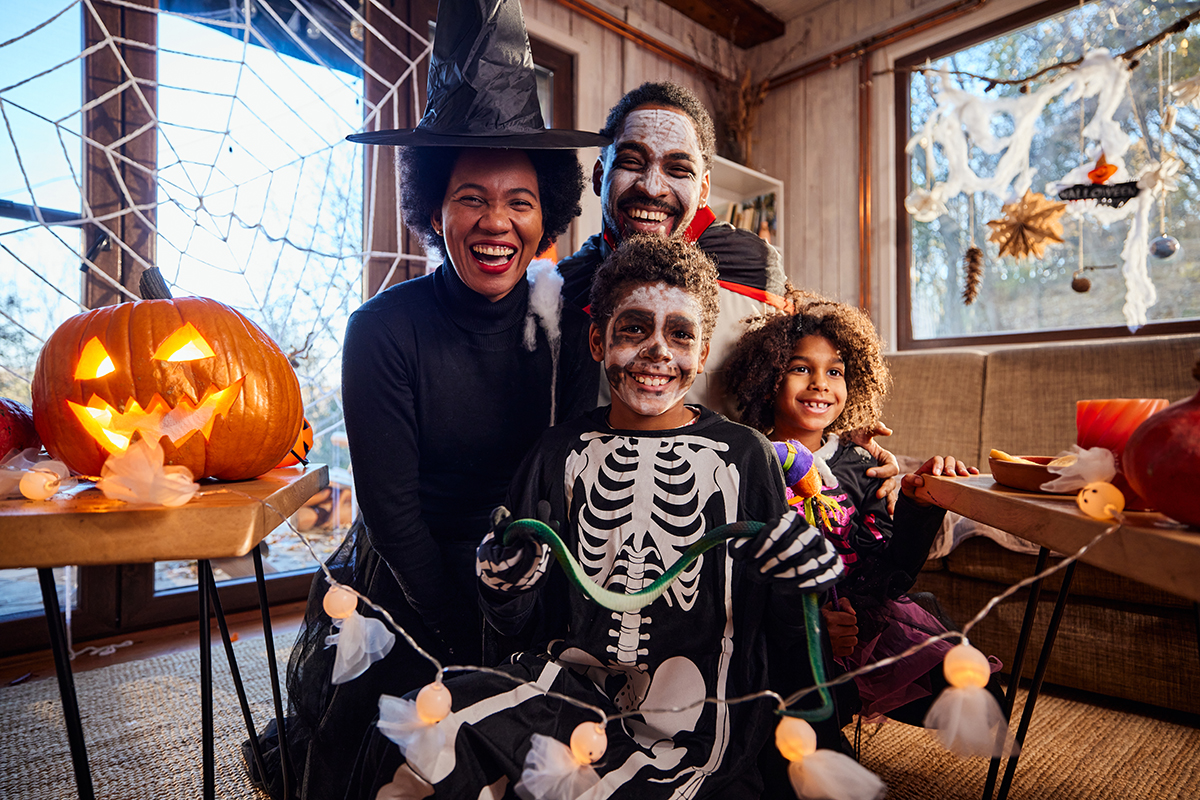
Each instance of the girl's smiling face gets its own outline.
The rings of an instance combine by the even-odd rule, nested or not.
[[[800,339],[795,346],[776,395],[774,410],[775,425],[772,437],[777,440],[795,439],[814,451],[819,449],[824,432],[842,413],[848,397],[844,363],[837,349],[829,339],[819,335],[809,335]]]
[[[659,282],[634,287],[618,302],[604,332],[592,325],[590,339],[592,356],[602,363],[611,388],[612,404],[610,423],[614,429],[655,430],[674,428],[691,421],[693,414],[682,405],[684,397],[698,374],[702,374],[709,344],[703,340],[701,304],[686,290]]]

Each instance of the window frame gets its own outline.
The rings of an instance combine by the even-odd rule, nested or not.
[[[1149,321],[1132,334],[1124,324],[921,339],[913,337],[911,274],[912,270],[911,233],[912,218],[904,210],[904,202],[912,188],[906,144],[914,133],[910,116],[910,86],[914,67],[989,40],[1079,6],[1078,0],[1043,0],[1011,14],[897,58],[894,63],[895,150],[896,230],[896,350],[903,351],[969,346],[991,346],[1071,341],[1138,336],[1152,336],[1200,332],[1200,320]]]

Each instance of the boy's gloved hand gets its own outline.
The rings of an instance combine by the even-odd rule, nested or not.
[[[776,581],[785,582],[802,591],[818,591],[834,583],[842,576],[844,569],[841,559],[832,546],[819,530],[810,526],[802,515],[791,509],[780,518],[767,522],[757,536],[730,541],[729,553],[750,568],[750,577],[760,582]]]
[[[532,588],[548,569],[551,552],[549,546],[539,541],[530,534],[521,533],[511,545],[505,546],[503,540],[506,529],[513,520],[509,511],[500,505],[492,512],[492,528],[477,549],[476,574],[483,583],[494,590],[514,594],[520,593]],[[539,518],[557,531],[557,524],[549,520],[549,504],[544,501],[539,503]]]

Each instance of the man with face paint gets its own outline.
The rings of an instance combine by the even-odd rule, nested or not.
[[[452,759],[411,747],[402,765],[399,748],[376,735],[363,759],[377,765],[367,797],[482,797],[493,787],[529,780],[544,748],[567,741],[578,724],[595,719],[595,711],[563,699],[563,694],[627,719],[606,726],[607,750],[592,768],[601,780],[586,793],[589,798],[717,798],[739,800],[764,797],[757,761],[777,722],[772,703],[720,703],[769,688],[768,647],[804,653],[788,670],[809,683],[802,593],[824,591],[845,571],[829,540],[788,507],[775,453],[763,435],[701,406],[685,405],[684,394],[702,372],[718,310],[715,267],[696,247],[680,239],[637,235],[624,242],[598,271],[592,293],[591,351],[609,378],[613,403],[546,430],[516,474],[506,504],[516,518],[550,519],[588,579],[620,595],[640,590],[659,577],[708,531],[734,521],[764,521],[760,534],[718,545],[687,565],[661,596],[639,609],[612,612],[569,585],[542,543],[518,536],[505,546],[507,515],[501,508],[476,556],[481,605],[489,621],[503,634],[526,638],[531,647],[497,669],[554,694],[515,691],[511,679],[489,673],[470,673],[444,681],[454,699]],[[526,786],[520,796],[546,796]]]
[[[674,83],[646,83],[628,93],[610,110],[603,133],[614,140],[602,149],[592,173],[592,188],[601,199],[603,230],[589,238],[576,253],[558,263],[564,279],[563,295],[567,302],[586,309],[596,268],[629,236],[644,234],[692,241],[717,264],[720,312],[708,342],[707,369],[696,377],[687,399],[736,418],[733,404],[724,390],[721,375],[725,357],[744,330],[741,319],[784,307],[785,276],[778,251],[751,232],[718,221],[707,204],[710,188],[710,171],[716,146],[713,123],[705,107],[691,91]],[[868,432],[851,437],[876,457],[879,465],[868,470],[867,475],[885,479],[877,496],[891,495],[891,504],[899,487],[897,459],[873,440]],[[872,433],[891,433],[882,427]]]

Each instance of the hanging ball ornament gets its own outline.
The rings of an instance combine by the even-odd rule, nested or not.
[[[337,619],[345,619],[355,612],[357,605],[357,596],[350,590],[341,586],[334,585],[328,591],[323,600],[323,608],[330,617]]]
[[[1168,259],[1175,255],[1179,247],[1179,243],[1176,238],[1168,235],[1162,235],[1151,241],[1149,246],[1150,254],[1156,258],[1161,259]]]
[[[603,724],[594,722],[585,722],[578,725],[572,733],[570,740],[570,749],[576,760],[581,764],[589,764],[594,763],[602,757],[607,748],[607,737],[605,728]]]
[[[796,762],[815,752],[817,748],[817,739],[815,731],[807,721],[796,717],[783,716],[776,729],[775,736],[776,745],[782,755],[789,761]]]
[[[1089,291],[1091,287],[1091,280],[1083,276],[1082,270],[1076,270],[1073,275],[1071,287],[1075,292],[1081,293],[1085,293]]]
[[[986,656],[979,650],[964,641],[947,652],[943,664],[943,669],[947,682],[955,688],[986,687],[991,677],[991,666]]]
[[[446,718],[450,712],[452,699],[450,692],[440,680],[425,686],[418,692],[415,703],[417,714],[422,721],[428,724],[434,724]]]
[[[47,470],[29,469],[20,479],[19,488],[23,496],[31,500],[47,500],[58,491],[61,485],[61,479],[55,472]]]
[[[1090,517],[1100,520],[1113,519],[1125,509],[1125,498],[1121,491],[1111,483],[1098,481],[1086,484],[1077,496],[1077,503],[1082,512]]]

